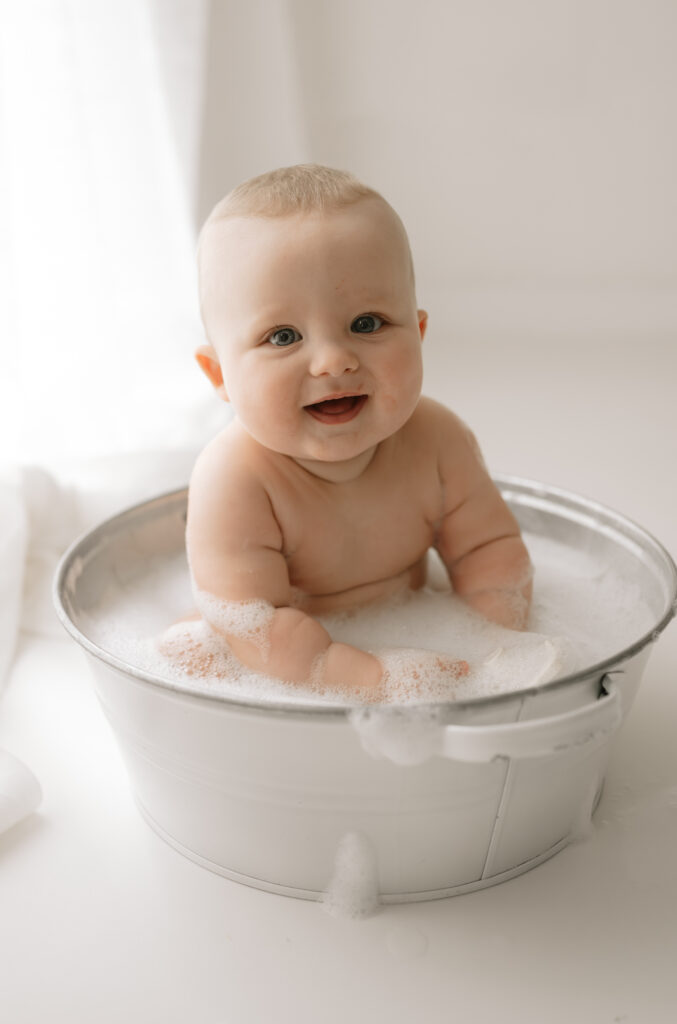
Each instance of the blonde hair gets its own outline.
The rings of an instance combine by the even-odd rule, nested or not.
[[[332,209],[351,204],[369,197],[385,201],[379,193],[363,184],[354,176],[348,172],[316,164],[300,164],[294,166],[278,168],[250,179],[237,186],[216,205],[209,216],[205,226],[226,217],[237,216],[274,217]]]
[[[200,296],[200,305],[204,323],[205,267],[208,246],[206,242],[213,228],[221,222],[232,217],[253,217],[272,218],[337,210],[366,199],[376,200],[386,206],[400,227],[406,244],[413,282],[413,264],[407,233],[397,213],[379,192],[365,185],[349,172],[313,163],[278,168],[249,179],[237,186],[215,205],[204,224],[200,233],[197,253]]]

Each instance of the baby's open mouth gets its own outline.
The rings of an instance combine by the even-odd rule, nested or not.
[[[367,395],[349,395],[328,399],[306,406],[305,409],[317,420],[324,423],[338,424],[347,422],[357,416],[367,400]]]

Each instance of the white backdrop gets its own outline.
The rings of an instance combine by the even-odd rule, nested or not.
[[[279,163],[310,159],[348,167],[382,190],[402,214],[413,239],[422,296],[445,326],[459,331],[589,335],[591,331],[676,329],[677,218],[675,116],[677,112],[677,7],[662,0],[453,0],[371,0],[256,2],[248,4],[213,3],[200,213],[204,215],[220,193],[242,178]]]

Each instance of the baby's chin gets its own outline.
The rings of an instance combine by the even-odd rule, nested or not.
[[[257,425],[252,429],[239,417],[240,424],[263,449],[289,458],[318,477],[340,480],[353,479],[368,466],[380,444],[395,433],[401,424],[383,424],[379,427],[374,424],[365,424],[362,429],[352,422],[332,424],[318,421],[308,413],[308,430],[288,432],[256,429]]]
[[[379,444],[375,444],[347,457],[336,456],[331,458],[324,457],[292,456],[297,464],[319,478],[334,482],[345,482],[355,479],[368,467],[376,452]]]

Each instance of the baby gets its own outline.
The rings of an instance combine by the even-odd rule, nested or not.
[[[455,593],[483,617],[509,628],[524,629],[531,599],[531,563],[516,522],[488,473],[472,433],[451,411],[421,395],[422,351],[428,313],[417,308],[413,267],[407,236],[399,217],[382,196],[346,173],[311,164],[276,170],[243,183],[216,205],[203,228],[198,249],[201,308],[208,343],[197,350],[197,361],[220,397],[232,405],[236,418],[201,452],[188,489],[187,553],[199,611],[246,667],[283,681],[380,698],[384,691],[386,670],[379,656],[333,640],[315,616],[381,601],[426,583],[426,555],[431,546],[439,553]],[[465,662],[424,651],[410,653],[412,676],[431,671],[452,681],[469,670]]]

